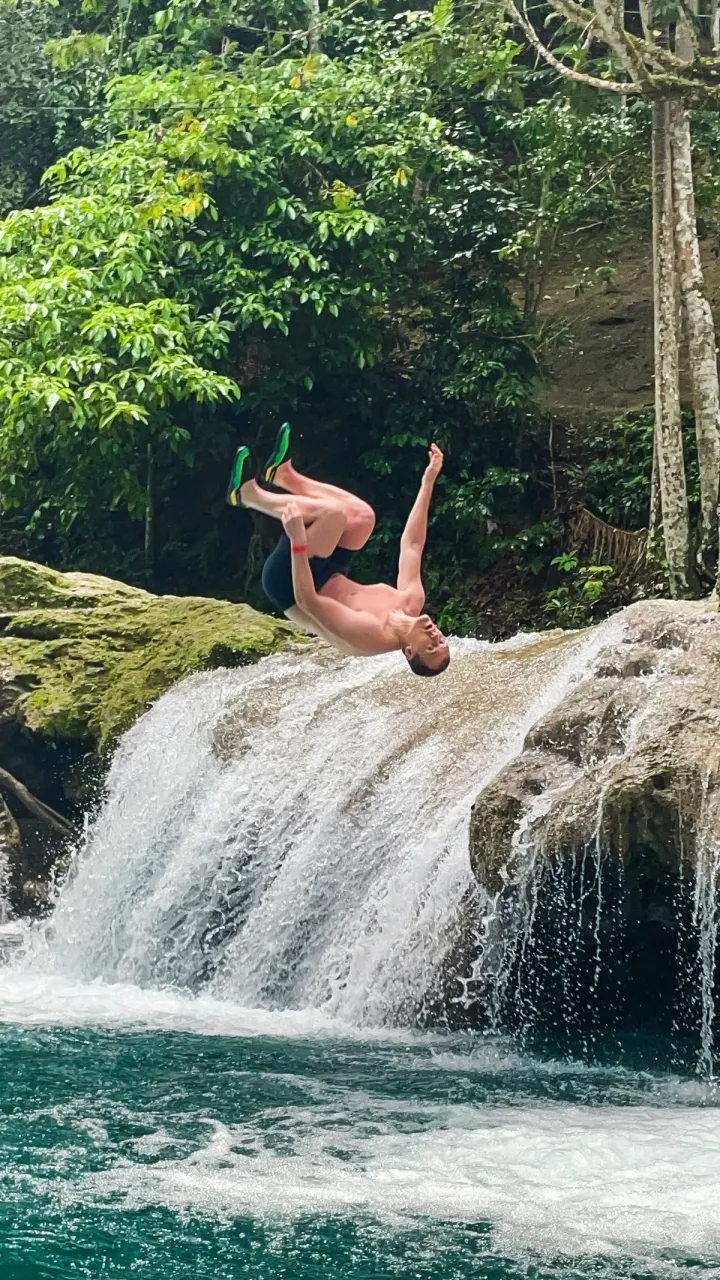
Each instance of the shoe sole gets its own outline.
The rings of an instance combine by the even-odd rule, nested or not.
[[[228,504],[234,507],[240,506],[239,491],[243,482],[243,473],[246,463],[250,457],[250,449],[246,446],[240,446],[237,451],[234,460],[229,484],[226,497]]]
[[[289,448],[291,429],[289,423],[284,423],[279,429],[274,448],[262,470],[261,479],[264,484],[271,484],[274,480],[275,474],[280,465],[286,460]]]

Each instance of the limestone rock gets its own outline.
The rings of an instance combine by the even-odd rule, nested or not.
[[[604,1026],[626,1026],[699,1037],[703,1070],[712,1063],[715,1007],[720,1007],[717,896],[720,891],[720,616],[712,602],[649,601],[629,607],[620,618],[625,634],[597,657],[592,672],[527,734],[523,749],[477,797],[470,824],[470,858],[479,893],[479,914],[487,925],[477,986],[480,1001],[495,1020],[532,1029],[540,1025],[586,1035]]]
[[[472,869],[480,883],[497,889],[498,867],[513,864],[513,835],[542,783],[547,810],[537,816],[547,856],[569,856],[599,839],[608,855],[627,865],[639,848],[650,852],[675,871],[699,838],[720,847],[720,615],[705,603],[654,601],[631,606],[624,612],[625,640],[600,655],[593,673],[528,733],[523,752],[479,795],[473,810],[470,835]]]
[[[505,881],[504,870],[513,860],[513,839],[524,813],[534,799],[545,792],[558,781],[558,762],[553,754],[535,750],[528,756],[524,755],[510,762],[483,790],[472,809],[470,829],[471,835],[471,857],[476,878],[493,894],[502,890]]]
[[[158,596],[99,576],[59,572],[11,557],[0,558],[0,713],[46,740],[81,742],[103,752],[159,694],[194,670],[247,664],[276,650],[299,636],[288,622],[261,614],[246,605],[196,597]]]

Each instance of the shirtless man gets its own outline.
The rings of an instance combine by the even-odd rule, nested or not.
[[[256,480],[243,477],[251,457],[246,446],[238,450],[228,491],[228,501],[272,515],[282,521],[285,532],[264,565],[262,580],[264,591],[273,604],[297,625],[320,636],[344,654],[369,655],[401,650],[415,675],[436,676],[446,669],[450,660],[448,642],[429,616],[421,612],[425,597],[421,575],[421,560],[426,539],[428,511],[435,482],[443,463],[443,454],[434,443],[430,449],[429,460],[401,539],[397,586],[381,583],[367,585],[354,582],[347,576],[352,554],[362,549],[374,529],[375,513],[368,504],[340,488],[309,479],[295,470],[289,458],[289,428],[286,423],[279,432],[275,450]]]

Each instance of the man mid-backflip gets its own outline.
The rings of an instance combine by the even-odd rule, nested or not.
[[[368,504],[340,488],[310,479],[295,470],[289,458],[290,428],[285,423],[278,435],[275,450],[257,478],[251,478],[250,450],[243,445],[236,454],[227,496],[229,504],[255,509],[281,520],[285,531],[263,567],[262,582],[266,595],[277,608],[299,626],[322,637],[345,654],[372,655],[401,650],[415,674],[433,677],[446,669],[451,658],[447,641],[428,615],[421,613],[425,597],[421,575],[421,560],[426,539],[428,511],[435,482],[444,462],[440,449],[433,443],[417,497],[401,538],[397,585],[356,583],[347,576],[352,555],[365,545],[375,525],[375,513]]]

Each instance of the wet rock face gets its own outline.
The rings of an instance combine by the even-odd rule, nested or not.
[[[299,637],[289,623],[259,613],[245,605],[194,597],[160,597],[101,576],[76,573],[65,574],[13,557],[0,557],[0,764],[40,798],[67,816],[79,818],[101,783],[109,753],[120,734],[162,693],[194,670],[243,665],[279,649]],[[41,905],[47,874],[58,854],[58,842],[36,825],[12,796],[4,797],[22,839],[23,855],[17,854],[17,837],[6,822],[5,847],[10,850],[12,898],[23,911]]]
[[[513,862],[512,838],[522,814],[539,789],[550,798],[542,836],[547,857],[566,856],[599,838],[608,854],[625,864],[639,846],[651,850],[676,872],[698,834],[720,846],[720,616],[704,605],[658,601],[634,605],[625,612],[627,631],[624,642],[600,655],[594,672],[528,733],[523,752],[479,796],[473,809],[470,834],[472,869],[481,884],[494,884],[494,868]]]
[[[522,754],[508,765],[476,799],[470,826],[470,863],[479,886],[494,899],[507,931],[514,912],[516,932],[524,933],[523,956],[533,952],[536,973],[545,964],[545,987],[558,983],[568,949],[574,950],[573,1000],[587,1001],[575,979],[584,963],[588,983],[598,990],[603,980],[602,946],[612,931],[623,934],[622,953],[627,970],[626,997],[637,1013],[638,998],[661,1017],[676,1018],[661,992],[676,980],[671,972],[688,937],[714,921],[698,919],[697,886],[720,850],[720,616],[710,603],[653,601],[640,603],[624,611],[625,638],[599,656],[593,673],[528,733]],[[504,957],[505,973],[517,961]],[[536,1004],[549,997],[535,991]]]

